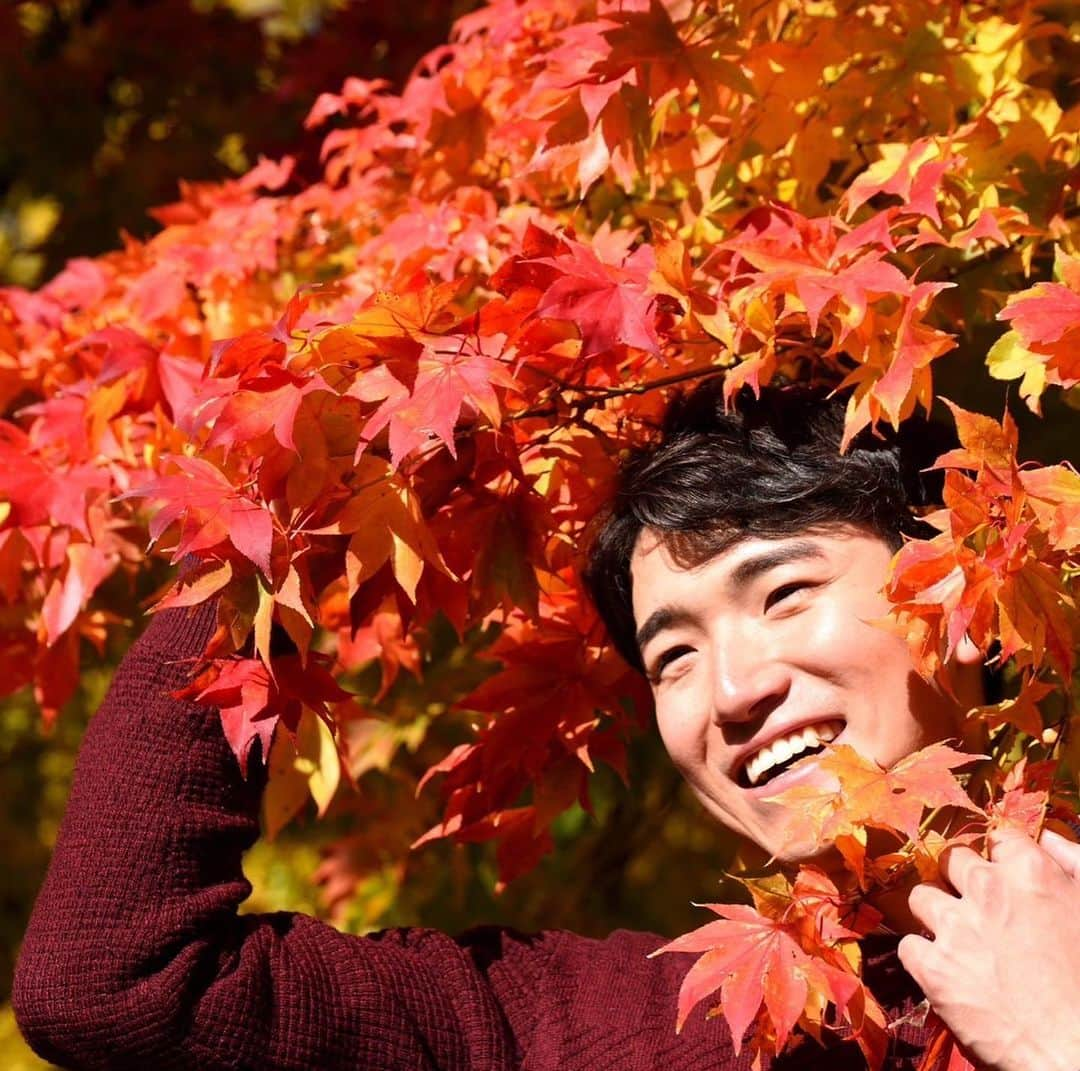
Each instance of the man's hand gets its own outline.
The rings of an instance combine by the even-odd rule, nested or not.
[[[1080,1071],[1080,847],[1047,830],[1038,844],[1020,832],[1002,832],[991,838],[989,862],[964,846],[947,851],[940,868],[952,890],[920,884],[910,894],[909,907],[931,936],[906,935],[898,946],[900,961],[921,987],[932,1005],[973,1058],[996,1071]]]

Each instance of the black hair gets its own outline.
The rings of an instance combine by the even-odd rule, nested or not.
[[[639,534],[646,529],[659,534],[677,561],[693,567],[746,537],[779,538],[839,523],[864,529],[898,550],[905,536],[928,533],[915,509],[940,501],[940,473],[923,471],[947,446],[936,426],[924,421],[906,421],[901,432],[863,432],[841,453],[845,406],[818,389],[794,386],[763,389],[757,398],[747,388],[726,409],[720,380],[714,377],[672,400],[656,440],[635,450],[623,465],[612,502],[597,522],[585,572],[586,585],[617,649],[630,664],[642,670],[633,613],[630,563]]]

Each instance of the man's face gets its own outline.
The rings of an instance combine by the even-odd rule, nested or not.
[[[797,757],[834,738],[886,767],[933,741],[958,735],[959,705],[925,683],[913,670],[905,639],[873,623],[885,617],[889,606],[881,593],[892,552],[879,537],[838,525],[822,531],[777,539],[746,538],[697,567],[681,567],[653,532],[641,533],[632,559],[633,605],[642,656],[653,690],[660,733],[671,758],[706,808],[723,824],[786,862],[805,857],[806,847],[789,842],[787,810],[764,799],[799,782],[809,769],[787,772]],[[969,672],[961,681],[959,701],[977,703],[978,678]]]

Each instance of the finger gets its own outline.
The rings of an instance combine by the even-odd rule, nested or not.
[[[959,893],[964,894],[971,874],[976,870],[986,865],[986,861],[977,853],[967,846],[956,846],[945,849],[938,861],[939,872]]]
[[[897,954],[903,968],[922,986],[925,971],[929,958],[933,953],[933,942],[914,934],[906,934],[897,945]]]
[[[1038,855],[1039,850],[1034,840],[1026,834],[1014,828],[1002,827],[991,832],[987,838],[990,861],[997,862],[1021,861]]]
[[[1080,844],[1073,843],[1066,838],[1052,830],[1047,829],[1042,832],[1039,843],[1043,850],[1073,879],[1080,880]]]
[[[937,935],[949,913],[955,909],[957,898],[937,885],[924,883],[915,886],[909,895],[908,901],[909,909],[916,920],[932,935]]]

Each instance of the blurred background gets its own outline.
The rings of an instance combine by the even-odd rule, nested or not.
[[[400,85],[422,53],[445,40],[452,20],[474,4],[449,0],[414,0],[404,5],[364,0],[51,0],[0,5],[0,281],[29,287],[42,282],[74,255],[89,256],[116,247],[122,232],[144,237],[155,226],[146,209],[175,199],[178,180],[215,180],[244,173],[263,155],[318,152],[318,137],[305,141],[302,120],[319,92],[338,89],[348,74],[382,77]]]

